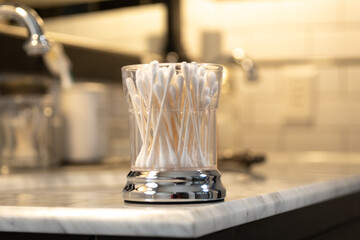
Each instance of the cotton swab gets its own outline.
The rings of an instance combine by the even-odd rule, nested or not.
[[[178,107],[178,102],[176,88],[175,86],[171,85],[169,89],[171,98],[171,100],[173,104],[174,109],[176,109],[177,111]]]
[[[186,117],[186,110],[187,98],[185,98],[184,101],[183,105],[181,122],[180,126],[179,141],[177,152],[179,157],[180,156],[180,152],[183,144],[182,138],[185,130],[184,126]],[[177,84],[179,95],[181,94],[181,97],[183,92],[184,79],[182,75],[178,75],[177,80]],[[181,104],[181,99],[180,101],[180,106]],[[179,107],[179,111],[182,111],[180,109]],[[180,112],[179,113],[180,116]]]
[[[215,95],[218,91],[218,82],[215,82],[212,87],[210,93],[211,98],[215,96]]]
[[[205,68],[202,66],[201,65],[198,69],[197,73],[200,77],[204,77],[206,72],[205,73]]]
[[[163,96],[160,96],[159,99],[162,97],[162,98],[159,115],[155,129],[154,137],[153,138],[155,142],[157,141],[159,132],[159,125],[161,121],[162,116],[164,109],[165,102],[168,92],[170,85],[171,78],[175,71],[175,67],[174,65],[170,65],[170,67],[169,71],[165,85],[165,88]],[[158,82],[157,84],[154,84],[153,91],[154,89],[156,94],[156,92],[160,95],[162,94],[158,91],[161,91],[160,87],[157,87]],[[150,153],[149,157],[152,157],[154,152],[154,148],[152,148]],[[160,77],[161,80],[162,73],[161,69],[158,74],[158,78]]]
[[[181,75],[177,75],[176,81],[177,85],[178,94],[179,96],[179,100],[181,100],[181,98],[183,91],[184,81],[184,77]]]
[[[201,99],[205,83],[204,77],[200,76],[199,79],[198,87],[198,91],[197,95],[198,97],[198,101],[201,101]]]
[[[139,107],[136,102],[135,98],[137,94],[136,93],[136,89],[133,80],[131,78],[127,78],[126,81],[127,88],[129,93],[129,95],[133,104],[133,106],[135,110],[134,114],[136,119],[137,124],[139,128],[140,130],[141,128],[141,123],[139,119],[138,113],[135,111],[138,111]],[[142,132],[141,130],[139,131],[143,142],[144,142],[143,130]]]
[[[181,65],[181,70],[182,70],[184,74],[184,78],[188,102],[189,104],[189,111],[188,113],[191,117],[192,122],[195,133],[195,137],[197,142],[200,142],[200,138],[199,131],[193,110],[194,109],[193,100],[192,102],[193,95],[190,89],[190,79],[195,76],[191,76],[192,70],[195,70],[195,65],[198,66],[195,64],[193,63],[189,66],[190,65],[185,62],[182,62]],[[203,158],[202,153],[200,149],[198,149],[198,151],[200,159],[202,159]],[[189,143],[186,140],[184,143],[184,146]],[[191,67],[192,65],[192,69]]]
[[[145,144],[145,149],[148,149],[148,144],[149,144],[147,140],[149,139],[150,129],[151,118],[153,106],[153,86],[155,83],[156,78],[156,74],[158,69],[159,62],[157,61],[152,61],[150,64],[150,86],[148,86],[148,89],[150,89],[149,100],[149,111],[147,124],[146,128],[145,139],[146,139]]]
[[[144,83],[142,79],[140,78],[136,80],[136,85],[139,93],[141,97],[144,101],[145,107],[148,107],[149,103],[148,102],[148,98],[147,94],[148,90],[147,91]]]
[[[140,114],[139,112],[140,118],[140,126],[138,125],[139,130],[142,136],[144,136],[144,130],[145,132],[144,125],[145,127],[143,112],[143,106],[141,97],[137,94],[136,93],[134,97],[133,97],[135,105],[136,106],[135,109],[137,109],[139,108]],[[143,156],[145,153],[146,155],[145,150],[147,150],[143,147],[142,147],[138,157],[136,160],[136,164],[137,166],[141,166],[143,163],[145,158]],[[137,114],[136,112],[134,113]],[[143,142],[145,141],[144,139]],[[134,110],[136,111],[138,110]]]
[[[197,75],[193,75],[191,79],[192,90],[193,94],[194,104],[197,108],[199,107],[198,102],[198,97],[199,79]]]
[[[133,105],[136,122],[138,127],[142,142],[144,143],[144,134],[143,129],[142,114],[137,112],[139,110],[141,102],[139,95],[136,93],[136,89],[133,81],[131,78],[127,78],[126,81],[127,88]],[[141,151],[138,158],[137,157],[136,163],[137,165],[141,165],[142,157],[141,157],[144,153],[142,149]],[[142,116],[141,117],[141,120],[140,120],[138,115]]]
[[[154,87],[154,91],[157,98],[158,102],[162,104],[163,99],[164,97],[164,92],[161,86],[161,84],[157,83],[155,83]],[[168,118],[168,116],[165,112],[166,115],[165,116],[164,123],[167,124],[168,132],[170,138],[173,139],[173,134],[170,121]],[[165,108],[165,102],[164,105],[161,105],[160,109],[160,110],[162,114],[159,113],[159,117],[158,121],[161,123],[164,114],[164,110],[162,111],[161,109],[164,108]],[[165,127],[163,126],[158,126],[163,128]]]

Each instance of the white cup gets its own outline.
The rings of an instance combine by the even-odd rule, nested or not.
[[[77,83],[69,88],[62,90],[61,97],[61,103],[60,105],[64,120],[64,157],[68,162],[75,163],[86,163],[99,162],[105,157],[107,148],[107,125],[106,92],[106,88],[103,84],[95,83]]]

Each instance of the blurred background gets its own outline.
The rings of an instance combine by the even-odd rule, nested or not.
[[[220,153],[248,149],[259,151],[309,151],[360,152],[360,2],[356,0],[222,0],[134,1],[58,0],[54,1],[22,0],[17,2],[25,4],[35,9],[45,22],[45,28],[49,36],[62,43],[73,65],[74,81],[94,81],[108,84],[108,105],[113,107],[109,110],[107,123],[110,134],[109,158],[126,158],[128,154],[128,117],[121,85],[121,67],[128,64],[147,63],[155,58],[161,61],[178,61],[215,62],[225,66],[224,79],[218,119],[218,140]],[[5,72],[16,72],[49,74],[41,59],[26,56],[21,47],[25,31],[4,20],[0,28],[0,71]]]

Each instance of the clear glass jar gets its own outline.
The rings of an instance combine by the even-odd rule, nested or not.
[[[43,169],[57,164],[57,153],[55,144],[54,117],[56,110],[56,85],[54,81],[42,77],[34,76],[8,75],[0,79],[0,172],[6,174],[10,172],[27,170],[32,169]]]
[[[209,170],[217,168],[216,149],[216,112],[218,105],[221,87],[222,75],[222,66],[214,64],[180,63],[173,64],[152,62],[151,64],[135,65],[126,66],[122,68],[123,84],[128,106],[130,118],[130,149],[131,169],[135,171],[189,171],[199,169],[205,169]]]

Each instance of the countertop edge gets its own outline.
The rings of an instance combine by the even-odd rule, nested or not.
[[[228,228],[240,225],[293,210],[297,209],[340,197],[355,193],[360,191],[360,174],[354,176],[309,184],[293,188],[252,197],[221,203],[192,210],[192,214],[196,220],[206,213],[214,217],[201,222],[195,225],[195,232],[193,237],[198,237]]]
[[[164,212],[164,208],[158,208],[153,205],[146,209],[140,207],[136,209],[97,208],[41,207],[0,206],[0,231],[67,234],[106,235],[170,237],[199,237],[228,228],[251,222],[257,220],[343,196],[360,191],[360,175],[333,180],[315,183],[280,191],[242,199],[213,204],[201,205],[195,208],[176,209],[168,208]]]

